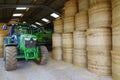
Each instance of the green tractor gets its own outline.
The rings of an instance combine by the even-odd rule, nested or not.
[[[38,38],[38,42],[42,43],[41,44],[41,45],[45,45],[50,52],[52,49],[52,31],[47,29],[46,31],[44,28],[45,27],[40,27],[38,28],[37,28],[33,30],[33,34],[37,36]]]
[[[17,67],[17,60],[20,59],[25,59],[26,61],[30,60],[34,60],[37,64],[47,64],[48,58],[48,51],[46,47],[45,46],[41,46],[39,42],[38,44],[38,40],[37,36],[36,36],[32,34],[32,30],[28,25],[22,24],[20,25],[12,25],[9,32],[9,36],[4,38],[4,54],[5,68],[7,71],[16,69]]]

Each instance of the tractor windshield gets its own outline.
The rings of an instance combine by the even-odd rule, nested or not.
[[[14,29],[14,33],[18,35],[25,34],[29,34],[30,32],[28,31],[30,31],[28,27],[24,26],[15,26]]]
[[[21,29],[23,28],[20,29],[16,29],[14,30],[16,34],[28,34],[29,33],[27,29]]]

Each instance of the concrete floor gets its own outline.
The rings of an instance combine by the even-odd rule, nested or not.
[[[1,58],[0,61],[0,80],[112,80],[111,77],[105,77],[96,75],[86,70],[87,69],[77,67],[72,65],[73,64],[66,63],[62,61],[57,61],[50,59],[47,65],[38,65],[36,64],[32,61],[27,62],[25,61],[19,61],[18,64],[18,69],[13,71],[5,71],[4,66],[3,60]]]

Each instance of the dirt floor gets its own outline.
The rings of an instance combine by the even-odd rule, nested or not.
[[[46,65],[38,65],[32,61],[27,62],[23,60],[18,62],[18,66],[17,70],[11,71],[5,71],[4,66],[4,64],[3,59],[0,59],[0,80],[112,80],[111,77],[107,76],[109,77],[99,76],[94,74],[90,72],[86,69],[84,68],[80,68],[68,63],[66,63],[62,61],[57,61],[50,59],[49,60],[48,64]]]

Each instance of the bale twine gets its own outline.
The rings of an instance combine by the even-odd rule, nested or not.
[[[54,21],[54,32],[57,33],[62,33],[63,31],[63,19],[61,18],[57,19]]]
[[[78,2],[79,12],[82,11],[87,11],[89,8],[89,1],[87,0],[78,0]]]
[[[86,48],[86,39],[85,32],[83,32],[75,31],[73,34],[74,47],[76,49],[80,49],[85,50]]]
[[[111,58],[110,51],[108,50],[104,51],[106,50],[98,50],[94,51],[96,50],[92,51],[93,50],[89,51],[88,52],[87,56],[88,54],[88,70],[90,70],[90,71],[99,75],[106,76],[111,75]]]
[[[118,27],[120,24],[120,0],[112,0],[112,27]]]
[[[120,51],[114,51],[110,52],[112,53],[112,76],[113,80],[120,80]]]
[[[87,11],[83,11],[78,13],[75,15],[75,23],[76,31],[85,31],[88,27],[88,12]]]
[[[60,47],[56,47],[58,48],[53,48],[53,59],[58,60],[62,60],[62,48]]]
[[[63,33],[62,36],[62,42],[63,48],[72,48],[73,46],[73,37],[72,33]]]
[[[89,0],[90,7],[92,7],[96,5],[97,4],[102,3],[100,2],[105,2],[110,3],[110,0]]]
[[[107,28],[96,28],[92,29],[88,29],[86,35],[87,33],[87,50],[111,50],[111,29]]]
[[[7,30],[0,30],[0,35],[6,37],[4,36],[8,36],[9,31],[10,27],[8,25]],[[2,26],[1,25],[1,27],[2,27]]]
[[[66,2],[65,6],[65,10],[64,15],[65,17],[69,17],[74,16],[77,12],[77,4],[76,0],[70,0]]]
[[[64,17],[64,32],[67,32],[65,33],[69,32],[73,32],[75,27],[75,23],[74,16],[70,17]]]
[[[84,67],[86,67],[87,63],[85,62],[87,61],[86,58],[87,60],[86,51],[84,50],[74,49],[73,54],[73,64],[77,66]]]
[[[63,48],[63,60],[66,62],[72,63],[72,60],[73,52],[72,48]]]
[[[99,28],[104,27],[111,27],[111,16],[112,18],[111,9],[111,5],[108,3],[103,2],[105,3],[100,3],[95,5],[95,6],[90,8],[89,11],[89,27],[92,28],[96,28],[101,27]]]
[[[62,47],[62,35],[58,33],[54,33],[52,36],[52,44],[53,48],[56,47]]]

